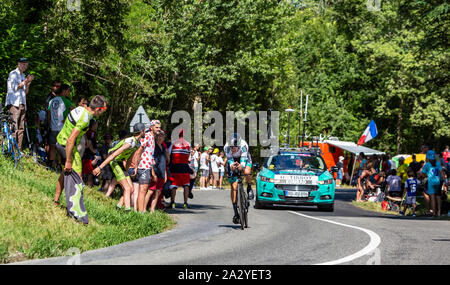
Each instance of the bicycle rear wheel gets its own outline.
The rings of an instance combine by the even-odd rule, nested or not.
[[[239,218],[241,226],[241,229],[244,230],[245,226],[245,207],[242,195],[243,189],[243,188],[242,184],[238,184],[238,191],[237,195],[239,211]]]

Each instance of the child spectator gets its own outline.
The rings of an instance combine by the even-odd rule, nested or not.
[[[400,214],[404,216],[408,207],[408,206],[412,206],[412,216],[415,217],[416,201],[417,187],[418,189],[419,182],[415,176],[416,175],[413,169],[409,168],[407,173],[409,178],[407,179],[405,183],[406,197],[405,203],[403,211],[400,211]]]
[[[397,177],[397,172],[394,168],[393,170],[391,170],[390,174],[386,180],[388,188],[388,195],[392,197],[401,197],[401,179],[398,175]]]

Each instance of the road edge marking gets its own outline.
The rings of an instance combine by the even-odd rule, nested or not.
[[[381,239],[378,234],[370,230],[360,227],[345,224],[338,222],[333,221],[315,217],[306,215],[292,211],[288,212],[304,217],[325,222],[341,226],[359,230],[369,235],[370,241],[368,245],[359,251],[355,253],[345,257],[332,261],[322,263],[314,264],[315,265],[335,265],[344,263],[349,262],[366,255],[373,252],[377,248],[381,242]]]

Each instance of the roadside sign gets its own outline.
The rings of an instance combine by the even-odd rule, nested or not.
[[[133,130],[133,126],[137,123],[144,123],[147,128],[151,127],[150,126],[150,123],[151,121],[147,115],[142,105],[140,105],[136,113],[130,123],[130,132],[134,131]]]

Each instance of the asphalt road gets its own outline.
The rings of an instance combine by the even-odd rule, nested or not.
[[[194,198],[191,202],[191,209],[183,210],[181,202],[182,196],[180,191],[177,197],[177,209],[168,211],[177,221],[177,226],[172,230],[153,236],[111,247],[83,253],[79,256],[30,261],[20,264],[62,264],[73,263],[86,265],[95,264],[113,265],[122,264],[145,265],[150,264],[163,265],[286,265],[335,264],[389,265],[394,264],[450,264],[450,221],[427,218],[394,217],[362,210],[351,205],[351,200],[355,195],[355,190],[339,189],[337,192],[334,212],[322,212],[310,207],[295,207],[258,210],[253,208],[253,202],[249,214],[249,228],[242,231],[239,225],[232,224],[233,211],[229,203],[229,190],[218,190],[194,191]]]

